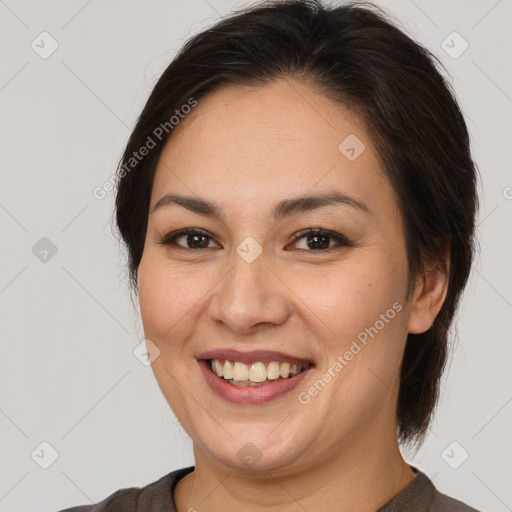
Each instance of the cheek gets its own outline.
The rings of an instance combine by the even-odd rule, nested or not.
[[[199,305],[207,293],[215,284],[209,274],[189,265],[175,266],[170,267],[159,257],[148,252],[144,254],[139,267],[138,276],[138,292],[141,315],[146,337],[164,341],[172,337],[179,338],[180,333],[193,319]]]
[[[309,310],[311,315],[316,316],[327,336],[344,340],[348,337],[355,337],[360,332],[376,323],[381,326],[380,315],[391,309],[385,320],[389,317],[393,319],[397,316],[392,304],[396,302],[402,304],[403,299],[401,291],[403,287],[400,275],[391,271],[385,271],[383,267],[375,264],[358,266],[352,265],[337,270],[327,269],[321,274],[317,273],[307,280],[302,273],[300,279],[296,279],[293,288],[298,297],[302,298],[305,306],[301,308],[305,313]]]
[[[406,336],[407,312],[404,300],[405,276],[398,265],[395,269],[385,264],[379,264],[344,269],[309,283],[308,309],[315,314],[308,313],[310,318],[318,317],[321,321],[315,320],[325,335],[318,335],[325,355],[322,363],[323,369],[330,369],[335,375],[343,375],[342,379],[337,379],[335,386],[341,387],[348,403],[356,404],[362,396],[367,396],[366,401],[375,407],[389,391],[395,387],[397,374],[400,366]],[[307,288],[297,294],[304,295]]]

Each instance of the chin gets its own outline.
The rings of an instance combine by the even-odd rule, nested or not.
[[[301,456],[303,451],[311,444],[309,440],[299,439],[290,435],[289,429],[286,438],[277,439],[271,435],[272,429],[265,426],[264,431],[260,428],[242,430],[244,425],[240,425],[242,432],[238,436],[229,426],[225,429],[234,435],[230,436],[223,430],[222,439],[216,439],[212,443],[213,436],[209,435],[205,442],[201,442],[201,449],[207,451],[208,455],[230,469],[239,473],[247,472],[252,474],[277,470],[285,466],[292,466]],[[300,451],[295,447],[299,444],[303,447]]]

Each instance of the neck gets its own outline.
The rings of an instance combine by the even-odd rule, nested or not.
[[[372,443],[359,431],[356,436],[337,450],[330,450],[331,456],[319,458],[297,472],[281,468],[251,476],[228,467],[209,457],[194,442],[195,470],[179,481],[175,489],[174,496],[178,512],[186,512],[193,509],[203,512],[211,512],[221,510],[243,510],[249,512],[264,512],[277,509],[284,512],[296,510],[298,506],[305,510],[322,510],[328,512],[347,512],[355,510],[362,512],[373,512],[387,503],[414,479],[415,473],[402,457],[395,437],[384,439],[382,435],[372,437]]]

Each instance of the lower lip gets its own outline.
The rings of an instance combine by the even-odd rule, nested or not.
[[[294,377],[286,379],[277,379],[269,384],[258,386],[246,386],[242,387],[231,384],[211,371],[208,361],[204,360],[199,360],[198,362],[206,381],[212,390],[220,397],[229,402],[239,404],[259,404],[269,402],[278,398],[290,392],[309,374],[313,367],[310,367]]]

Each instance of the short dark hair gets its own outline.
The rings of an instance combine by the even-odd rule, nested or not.
[[[116,218],[119,231],[128,250],[128,265],[132,290],[137,290],[137,273],[144,247],[153,179],[163,146],[172,132],[169,128],[153,149],[135,165],[131,159],[159,126],[169,126],[169,117],[193,98],[198,100],[222,85],[232,84],[261,86],[279,79],[292,78],[313,85],[329,98],[359,114],[370,134],[397,197],[404,224],[409,273],[409,296],[416,276],[424,274],[426,264],[441,265],[449,274],[447,296],[431,328],[422,334],[408,334],[402,365],[397,410],[397,437],[399,442],[420,445],[425,436],[439,395],[440,379],[446,362],[448,333],[469,275],[475,251],[474,229],[478,200],[476,191],[477,169],[471,157],[468,130],[452,89],[439,70],[440,61],[426,49],[414,41],[390,19],[390,15],[370,2],[352,2],[332,7],[315,0],[281,0],[263,2],[236,12],[188,40],[158,80],[134,128],[118,167],[116,187]],[[449,270],[444,267],[444,258],[449,249]]]

